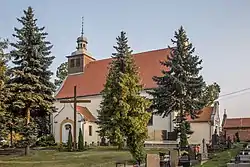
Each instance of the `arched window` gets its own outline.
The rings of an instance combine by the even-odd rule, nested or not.
[[[71,125],[70,124],[66,124],[65,127],[66,131],[67,130],[71,129]]]

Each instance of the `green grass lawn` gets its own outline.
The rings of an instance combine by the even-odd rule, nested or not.
[[[124,150],[120,151],[113,148],[95,148],[97,149],[92,149],[82,152],[67,152],[49,151],[45,150],[41,151],[32,151],[30,156],[0,156],[0,167],[86,167],[110,167],[115,166],[116,161],[131,161],[132,158],[129,152]],[[160,151],[166,151],[164,150],[147,150],[148,153],[157,153]]]
[[[242,148],[242,145],[237,145],[236,148],[228,150],[222,151],[224,152],[215,153],[212,158],[202,165],[200,166],[203,167],[226,167],[228,162],[238,154]]]

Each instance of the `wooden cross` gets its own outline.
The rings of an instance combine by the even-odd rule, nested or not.
[[[89,103],[92,101],[90,100],[77,100],[76,90],[76,86],[74,86],[74,99],[72,100],[61,100],[60,103],[74,103],[74,124],[73,129],[74,137],[74,141],[73,146],[74,150],[77,150],[76,139],[76,130],[77,114],[77,103]]]

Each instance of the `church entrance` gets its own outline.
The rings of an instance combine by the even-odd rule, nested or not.
[[[69,123],[65,123],[62,127],[62,141],[63,143],[67,143],[68,139],[69,130],[71,129],[71,133],[74,133],[72,132],[73,128],[72,130],[72,125]]]

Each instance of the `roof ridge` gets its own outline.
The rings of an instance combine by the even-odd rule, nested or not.
[[[250,117],[237,117],[233,118],[227,118],[228,120],[233,119],[250,119]]]
[[[135,56],[141,54],[149,53],[158,51],[162,51],[170,48],[160,48],[162,49],[157,49],[144,51],[133,53],[132,52],[132,56]],[[108,57],[110,58],[105,58],[93,61],[92,61],[88,64],[102,61],[106,61],[112,59],[112,57]]]
[[[142,54],[149,53],[158,51],[162,51],[170,48],[167,47],[165,48],[157,49],[144,51],[139,52],[131,54],[134,55]]]

